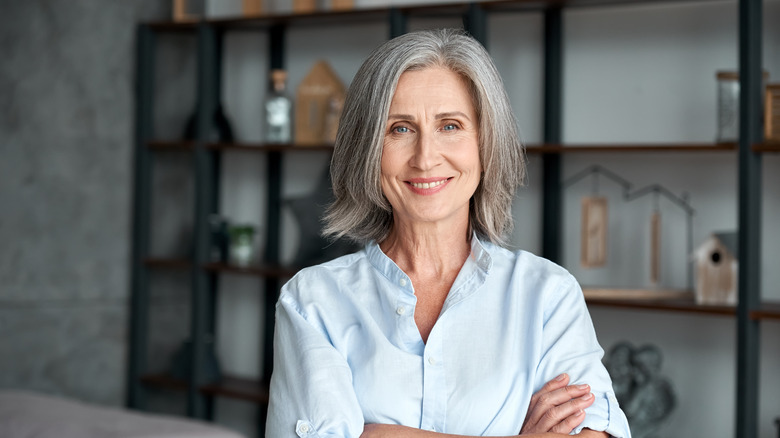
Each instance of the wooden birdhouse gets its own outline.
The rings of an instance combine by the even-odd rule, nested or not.
[[[346,92],[346,88],[337,75],[327,63],[321,60],[315,64],[300,84],[297,90],[295,105],[295,143],[304,145],[334,144],[339,120],[343,106]]]
[[[737,280],[738,270],[737,247],[737,235],[734,231],[727,233],[714,233],[700,245],[694,252],[696,278],[695,291],[696,300],[698,304],[722,305],[735,305],[737,301]]]

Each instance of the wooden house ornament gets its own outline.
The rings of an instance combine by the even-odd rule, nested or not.
[[[295,143],[304,145],[334,144],[338,123],[345,98],[346,88],[327,62],[321,60],[314,65],[298,87],[295,102]]]
[[[607,199],[602,197],[585,197],[582,199],[581,232],[581,265],[585,268],[601,267],[606,265],[607,253],[607,240],[608,220]]]
[[[737,279],[738,271],[737,248],[737,233],[732,231],[727,233],[714,233],[700,245],[693,253],[696,274],[695,293],[697,304],[722,305],[735,305],[737,301]]]

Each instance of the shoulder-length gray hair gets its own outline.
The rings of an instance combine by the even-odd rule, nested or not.
[[[514,116],[502,81],[489,54],[476,40],[459,30],[441,29],[409,33],[393,39],[376,48],[359,69],[348,90],[341,118],[331,165],[331,177],[335,199],[326,211],[324,235],[337,238],[346,237],[361,243],[373,240],[380,242],[387,237],[393,226],[392,208],[382,191],[380,179],[382,153],[388,113],[398,81],[403,72],[431,67],[445,67],[462,76],[468,85],[478,117],[480,153],[483,175],[470,204],[470,227],[479,237],[501,245],[512,226],[511,205],[516,188],[523,183],[525,176],[525,159]]]

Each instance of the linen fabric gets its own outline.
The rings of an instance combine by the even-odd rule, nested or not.
[[[282,288],[276,311],[275,353],[266,434],[270,437],[359,437],[366,423],[391,423],[440,432],[478,436],[519,435],[533,393],[561,373],[569,373],[572,384],[588,383],[596,399],[576,433],[585,427],[625,438],[630,436],[629,425],[615,398],[608,373],[601,362],[603,351],[599,345],[578,283],[565,269],[523,250],[513,252],[472,237],[471,252],[455,280],[426,344],[422,340],[414,320],[416,299],[410,278],[373,242],[357,252],[301,271]]]

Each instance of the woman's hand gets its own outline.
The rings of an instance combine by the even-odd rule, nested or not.
[[[549,432],[568,434],[584,420],[585,416],[584,410],[594,402],[595,398],[590,392],[590,385],[568,385],[570,377],[566,374],[561,374],[553,380],[549,381],[537,392],[532,396],[525,420],[520,435]]]

